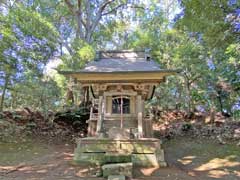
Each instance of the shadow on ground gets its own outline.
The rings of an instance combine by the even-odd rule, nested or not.
[[[170,141],[165,144],[166,157],[170,166],[171,167],[175,167],[185,172],[191,176],[197,178],[209,180],[207,179],[220,179],[227,180],[231,179],[232,180],[236,180],[240,179],[240,148],[233,144],[220,145],[220,144],[212,140],[200,139],[183,138],[179,138]]]
[[[134,170],[135,180],[145,179],[146,180],[172,180],[179,179],[177,180],[209,179],[236,180],[240,179],[240,152],[239,147],[230,144],[224,145],[220,145],[211,140],[205,140],[185,138],[181,138],[167,141],[164,145],[166,153],[166,157],[169,167],[160,169],[154,168],[138,168]],[[93,177],[99,173],[99,167],[87,166],[77,166],[72,163],[74,145],[65,144],[57,145],[41,143],[32,140],[27,142],[10,143],[0,143],[0,179],[7,180],[21,180],[25,179],[33,180],[37,179],[42,180],[69,179],[73,180],[77,179],[92,180],[100,180],[104,178]]]

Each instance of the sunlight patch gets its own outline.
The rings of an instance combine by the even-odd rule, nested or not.
[[[151,168],[142,168],[140,171],[146,176],[151,176],[153,172],[157,170],[158,169],[160,169],[158,167],[155,167]]]
[[[194,170],[199,171],[205,171],[213,169],[221,168],[226,167],[232,167],[239,166],[240,164],[240,162],[236,162],[229,160],[233,158],[233,156],[228,156],[230,157],[227,157],[223,159],[219,158],[215,158],[209,161],[209,162],[202,165],[194,169]]]
[[[229,175],[229,172],[222,170],[210,170],[212,171],[208,171],[210,172],[208,173],[210,177],[215,178],[221,178],[221,177]]]
[[[177,161],[184,165],[187,165],[193,162],[193,158],[194,159],[197,157],[195,156],[186,156],[181,159],[178,159]]]

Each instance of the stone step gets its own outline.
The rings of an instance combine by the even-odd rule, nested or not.
[[[113,175],[123,175],[128,177],[132,177],[133,163],[115,163],[113,164],[106,164],[102,166],[103,176],[103,177],[107,177]]]
[[[108,175],[108,180],[125,180],[126,179],[124,175],[110,175],[109,177]]]

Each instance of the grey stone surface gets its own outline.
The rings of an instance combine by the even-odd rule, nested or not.
[[[148,167],[165,167],[166,163],[164,157],[164,152],[161,148],[159,140],[151,138],[141,139],[136,139],[118,140],[103,138],[84,138],[86,139],[79,140],[77,144],[79,144],[75,150],[74,157],[74,161],[77,164],[92,164],[101,165],[113,163],[123,163],[132,162],[135,166]]]
[[[132,161],[134,165],[142,167],[157,167],[159,166],[158,161],[156,154],[132,154]]]
[[[132,161],[135,166],[148,167],[166,167],[167,165],[164,158],[164,151],[162,150],[158,150],[158,153],[148,154],[132,154]]]
[[[124,163],[131,162],[131,154],[127,154],[113,153],[106,153],[105,156],[105,162],[106,164],[111,163]]]
[[[107,177],[111,175],[123,175],[128,177],[132,177],[132,175],[133,163],[116,163],[112,164],[106,164],[102,166],[103,176],[103,177]]]
[[[100,165],[104,164],[105,161],[104,156],[105,153],[79,153],[75,151],[74,156],[74,158],[73,159],[76,164],[93,164]]]
[[[108,180],[125,180],[126,179],[124,175],[110,175],[109,177],[108,175]]]
[[[128,133],[126,129],[115,127],[113,127],[109,129],[108,133],[108,137],[112,139],[130,139],[130,135],[129,131]]]
[[[158,151],[157,149],[156,155],[159,162],[164,162],[165,160],[164,156],[165,158],[164,154],[164,150],[160,149]]]
[[[161,167],[167,167],[168,166],[166,162],[164,161],[162,162],[158,162],[160,168]]]

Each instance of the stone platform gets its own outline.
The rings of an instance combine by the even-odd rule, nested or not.
[[[130,139],[119,139],[99,138],[95,138],[89,137],[87,138],[82,138],[77,141],[77,148],[75,149],[74,158],[75,163],[80,164],[93,164],[102,165],[112,163],[120,163],[124,162],[125,163],[132,162],[133,166],[150,167],[165,167],[166,163],[164,157],[164,152],[161,148],[161,144],[159,139],[152,138]]]

